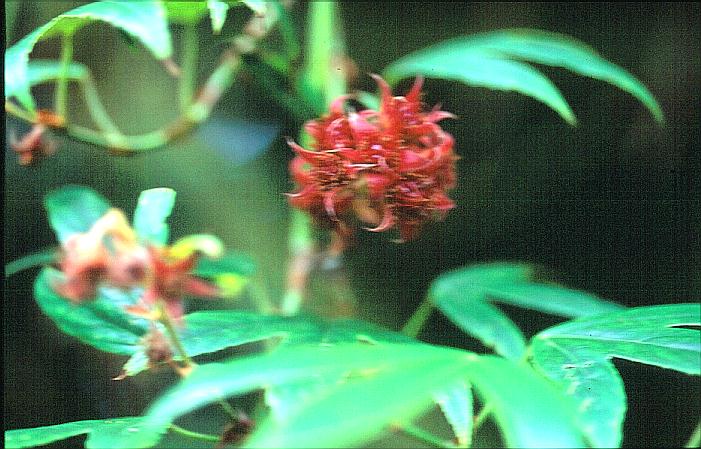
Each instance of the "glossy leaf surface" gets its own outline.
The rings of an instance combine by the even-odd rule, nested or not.
[[[624,69],[604,59],[592,48],[569,36],[539,30],[517,29],[495,31],[451,39],[412,53],[396,61],[385,69],[385,77],[390,83],[414,75],[457,80],[472,85],[494,89],[514,91],[530,96],[544,103],[556,111],[570,124],[576,124],[575,116],[566,101],[557,88],[540,72],[523,61],[565,68],[578,74],[607,82],[633,95],[645,105],[659,123],[665,122],[662,110],[653,96],[641,82]]]
[[[622,306],[599,298],[589,293],[567,289],[556,286],[532,282],[533,269],[526,264],[510,263],[492,263],[466,267],[445,273],[433,282],[429,294],[435,305],[462,330],[478,339],[501,355],[517,360],[523,357],[525,349],[525,340],[519,328],[502,312],[489,301],[499,302],[567,317],[574,317],[620,310]]]
[[[58,295],[52,288],[52,284],[60,279],[61,273],[51,268],[45,268],[35,280],[34,289],[34,296],[42,311],[55,322],[62,331],[100,350],[120,354],[131,355],[137,350],[141,336],[146,333],[149,327],[147,321],[129,314],[123,309],[127,306],[134,304],[138,299],[136,295],[131,296],[116,289],[100,288],[97,299],[79,304],[73,304],[69,300]]]
[[[610,360],[614,357],[676,370],[689,374],[701,375],[701,333],[696,330],[671,327],[673,326],[701,324],[701,306],[697,304],[678,304],[660,306],[642,307],[619,312],[582,318],[547,329],[534,337],[532,343],[533,364],[549,378],[561,385],[566,394],[573,397],[578,405],[578,421],[593,447],[609,447],[620,446],[622,439],[622,424],[625,416],[626,398],[622,380]]]
[[[5,431],[5,447],[16,449],[46,445],[53,442],[84,434],[88,435],[85,444],[85,448],[94,449],[147,448],[156,445],[165,429],[145,426],[142,417],[124,417],[113,419],[80,421],[36,428],[11,430]]]

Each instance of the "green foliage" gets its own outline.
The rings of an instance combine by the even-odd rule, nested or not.
[[[162,3],[157,1],[129,2],[104,1],[84,5],[62,14],[40,27],[5,51],[5,94],[6,100],[13,96],[29,111],[35,111],[35,103],[30,91],[31,82],[28,69],[29,55],[36,44],[41,41],[57,35],[72,35],[85,25],[95,21],[106,22],[139,41],[158,59],[168,59],[172,53],[171,37],[167,26],[166,15]]]
[[[226,311],[204,311],[191,313],[184,317],[184,326],[178,335],[188,356],[192,357],[252,342],[270,339],[281,339],[280,346],[320,343],[327,344],[350,342],[412,342],[413,340],[365,322],[354,320],[340,320],[326,321],[311,317],[293,317],[271,316],[242,311],[230,310]],[[125,375],[134,375],[146,369],[148,360],[143,348],[139,348],[124,366]]]
[[[550,285],[533,282],[533,269],[526,264],[504,263],[494,263],[467,267],[443,274],[433,282],[428,295],[435,305],[462,330],[478,339],[504,357],[516,360],[523,358],[526,346],[523,335],[516,325],[502,312],[489,301],[495,301],[566,317],[577,317],[618,310],[623,306],[598,298],[591,294]]]
[[[435,395],[435,401],[440,407],[443,414],[450,425],[460,447],[469,447],[472,439],[473,425],[473,400],[471,388],[464,379],[460,379],[455,385],[443,390]]]
[[[57,252],[53,247],[48,249],[42,250],[17,259],[5,265],[5,277],[9,277],[21,271],[40,265],[47,265],[56,261],[57,257]]]
[[[676,304],[670,305],[645,307],[581,318],[543,331],[533,338],[531,350],[534,365],[549,378],[562,385],[563,390],[577,401],[578,421],[589,441],[595,447],[611,447],[620,445],[622,438],[622,425],[626,408],[626,398],[622,380],[610,361],[612,357],[621,358],[697,375],[701,374],[701,334],[696,330],[671,327],[685,325],[701,325],[701,307],[697,304]]]
[[[74,234],[87,232],[97,220],[109,210],[111,204],[101,195],[88,187],[69,185],[56,190],[50,193],[45,197],[44,204],[48,214],[50,224],[60,242],[64,243]]]
[[[54,60],[33,60],[28,63],[26,72],[27,82],[30,87],[60,78],[63,70],[61,62]],[[77,62],[71,62],[68,67],[66,74],[66,78],[70,80],[80,80],[88,77],[88,70],[84,65]],[[16,96],[20,93],[16,90],[22,86],[15,84],[10,86],[6,85],[5,90],[5,98]]]
[[[544,103],[556,111],[570,124],[577,124],[574,114],[558,89],[540,72],[523,61],[565,68],[578,74],[607,82],[628,92],[641,101],[650,111],[659,124],[664,122],[664,116],[658,103],[645,86],[627,71],[603,58],[592,48],[569,36],[537,30],[519,29],[495,31],[451,39],[410,54],[389,65],[384,72],[385,78],[392,83],[408,76],[417,75],[462,81],[467,84],[494,89],[514,91],[530,96]]]
[[[53,285],[61,280],[61,273],[51,268],[45,268],[35,280],[34,289],[34,296],[41,310],[65,333],[79,339],[83,342],[103,351],[119,354],[131,355],[137,350],[141,336],[145,334],[149,327],[148,321],[127,313],[123,307],[135,304],[139,297],[139,292],[126,293],[116,289],[100,288],[96,300],[74,304],[57,294],[53,289]]]
[[[176,194],[174,190],[166,188],[156,188],[145,191],[140,194],[134,214],[133,223],[134,230],[142,241],[158,245],[163,245],[167,243],[169,235],[169,229],[166,220],[170,215],[175,202]]]
[[[9,449],[18,449],[49,444],[53,442],[84,434],[88,435],[84,446],[89,449],[107,449],[144,448],[151,447],[158,443],[165,429],[145,428],[143,417],[125,417],[113,419],[80,421],[36,428],[11,430],[5,432],[5,447]]]

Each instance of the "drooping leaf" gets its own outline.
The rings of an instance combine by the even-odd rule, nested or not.
[[[142,43],[157,59],[168,59],[172,53],[171,37],[167,25],[166,14],[162,2],[158,1],[124,2],[112,1],[102,1],[83,5],[60,15],[38,28],[5,51],[5,94],[6,100],[13,95],[27,110],[35,111],[35,103],[30,91],[30,81],[28,73],[29,55],[39,41],[58,35],[74,33],[84,26],[95,21],[105,22],[125,32]]]
[[[340,320],[326,321],[309,317],[287,317],[264,315],[243,311],[229,310],[225,311],[202,311],[189,314],[184,317],[184,324],[178,335],[188,355],[192,357],[252,342],[275,338],[281,338],[280,346],[319,343],[328,344],[354,342],[369,344],[376,342],[414,342],[411,339],[371,324],[356,320]],[[134,375],[146,369],[148,360],[143,348],[139,348],[125,365],[124,370],[126,375]]]
[[[125,417],[112,419],[80,421],[35,428],[11,430],[5,431],[5,448],[18,449],[46,445],[53,442],[84,434],[89,435],[85,441],[85,448],[102,449],[143,448],[153,447],[158,443],[166,429],[146,426],[142,417]]]
[[[72,234],[87,232],[97,220],[105,214],[110,207],[109,203],[102,195],[87,187],[72,185],[68,185],[49,193],[44,200],[44,205],[48,213],[50,224],[60,242],[65,243]]]
[[[623,307],[599,298],[591,294],[550,285],[533,283],[533,269],[526,264],[508,263],[493,263],[466,267],[443,274],[431,284],[429,295],[436,306],[452,321],[465,332],[477,338],[487,346],[492,347],[499,354],[511,359],[517,360],[523,357],[525,349],[525,340],[520,330],[509,318],[489,301],[495,301],[567,317],[576,317],[619,310]]]
[[[57,250],[54,248],[48,248],[22,257],[9,263],[5,267],[5,277],[9,277],[21,271],[37,266],[51,264],[57,260]]]
[[[459,447],[469,447],[472,439],[473,421],[473,400],[471,388],[465,379],[460,379],[456,384],[442,391],[435,395],[435,400],[452,428],[458,443]]]
[[[533,338],[531,349],[534,366],[546,376],[561,385],[566,394],[573,397],[578,405],[578,422],[591,444],[596,447],[618,447],[622,439],[622,425],[626,408],[625,392],[622,380],[610,360],[614,357],[630,360],[697,375],[701,374],[701,333],[696,330],[671,327],[673,326],[701,324],[701,306],[697,304],[676,304],[670,305],[645,307],[582,318],[553,327],[540,333]]]
[[[133,223],[134,230],[142,242],[159,245],[163,245],[167,243],[169,235],[169,228],[166,222],[172,211],[175,202],[176,192],[168,188],[155,188],[141,192],[134,214]]]
[[[51,286],[61,280],[61,273],[51,268],[45,268],[36,279],[34,285],[34,296],[41,310],[65,333],[79,339],[83,342],[103,351],[119,354],[130,355],[138,350],[140,338],[148,331],[148,321],[133,316],[124,311],[124,307],[134,304],[138,300],[138,295],[130,295],[115,289],[101,288],[95,300],[81,303],[77,305],[58,295]]]
[[[557,88],[540,72],[519,60],[569,69],[578,74],[607,82],[633,95],[645,105],[660,124],[665,120],[660,106],[646,87],[626,70],[604,59],[592,48],[569,36],[537,30],[518,29],[514,30],[502,30],[451,39],[415,52],[396,61],[385,69],[385,77],[391,82],[413,75],[459,80],[468,84],[495,89],[516,91],[530,96],[550,106],[572,125],[576,123],[574,115]]]

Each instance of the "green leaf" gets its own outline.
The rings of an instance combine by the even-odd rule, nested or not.
[[[288,419],[283,421],[271,420],[264,421],[246,443],[244,447],[279,448],[320,448],[358,446],[370,441],[384,430],[388,425],[407,423],[432,407],[434,402],[434,393],[448,383],[455,382],[464,376],[464,366],[417,357],[416,361],[408,366],[396,366],[377,372],[368,371],[334,386],[329,393],[309,401]]]
[[[224,25],[229,7],[228,3],[218,0],[207,0],[207,8],[209,9],[210,17],[212,25],[212,29],[215,34],[219,34]]]
[[[95,300],[84,302],[77,305],[60,296],[53,290],[52,285],[56,282],[60,282],[62,274],[53,268],[45,268],[36,279],[34,285],[34,293],[36,301],[43,312],[65,333],[79,339],[83,342],[103,351],[120,354],[131,355],[140,348],[139,339],[149,330],[149,324],[146,320],[135,317],[124,311],[124,307],[135,304],[139,296],[138,294],[130,295],[119,290],[104,288],[100,289],[98,296]]]
[[[5,265],[5,278],[9,277],[23,270],[31,268],[35,266],[53,264],[57,259],[57,250],[53,248],[48,248],[22,257]]]
[[[371,344],[375,342],[415,342],[406,337],[362,321],[348,320],[323,321],[319,319],[300,317],[287,317],[263,315],[244,311],[226,310],[228,311],[204,311],[191,313],[184,317],[184,325],[178,334],[187,354],[191,357],[253,342],[276,338],[282,339],[281,346],[314,343],[331,344],[345,342],[361,342]],[[139,348],[124,366],[125,374],[131,376],[147,369],[148,360],[143,348]]]
[[[325,112],[328,107],[335,98],[346,93],[345,73],[340,69],[339,62],[345,53],[345,46],[342,34],[342,28],[338,19],[337,3],[333,1],[310,2],[308,15],[307,46],[305,65],[298,80],[299,90],[302,98],[320,114]]]
[[[109,202],[101,195],[90,188],[73,185],[68,185],[49,193],[43,201],[49,217],[49,221],[60,242],[64,243],[74,234],[87,232],[97,220],[105,214],[110,207]]]
[[[380,100],[378,96],[374,94],[370,93],[366,91],[358,91],[355,95],[357,101],[361,103],[368,108],[374,110],[379,111],[380,107]]]
[[[27,68],[27,81],[30,87],[60,78],[62,69],[61,62],[57,60],[35,60],[29,62]],[[68,65],[67,79],[72,80],[80,80],[85,79],[88,75],[88,69],[82,63],[72,62]],[[15,84],[10,86],[6,85],[5,90],[5,94],[6,98],[16,96],[18,92],[11,89],[16,89],[21,86]]]
[[[575,425],[573,404],[551,385],[526,365],[498,357],[492,356],[473,357],[468,373],[468,378],[478,394],[483,404],[490,404],[496,422],[500,428],[504,441],[508,447],[584,447],[581,434]]]
[[[335,345],[295,345],[271,353],[236,359],[222,363],[213,363],[197,367],[192,374],[161,396],[147,411],[146,420],[156,427],[167,425],[180,416],[220,398],[244,393],[273,386],[305,382],[314,384],[319,379],[344,379],[348,382],[369,377],[382,372],[395,372],[419,365],[423,366],[421,373],[431,372],[425,367],[433,361],[437,367],[442,360],[451,370],[455,368],[446,363],[463,356],[457,351],[420,344],[394,344],[372,345],[353,343],[344,344],[340,343]],[[339,424],[335,413],[325,418]],[[429,376],[438,384],[444,381],[437,376]],[[392,401],[384,401],[388,406]],[[354,434],[359,433],[357,428]]]
[[[575,39],[565,35],[537,30],[518,29],[495,31],[451,39],[413,53],[396,61],[385,69],[385,76],[391,83],[408,76],[421,74],[430,77],[460,80],[468,84],[503,90],[513,90],[530,96],[550,106],[572,125],[576,123],[574,115],[557,89],[540,72],[518,60],[565,68],[578,74],[607,82],[633,95],[645,105],[659,123],[665,122],[662,110],[653,96],[643,84],[627,71],[601,57],[595,50]]]
[[[673,326],[701,324],[701,306],[697,304],[678,304],[660,306],[642,307],[619,312],[582,318],[553,327],[540,333],[533,338],[531,348],[533,363],[544,375],[561,385],[568,396],[572,396],[578,404],[578,422],[592,445],[596,447],[614,447],[620,445],[622,438],[622,428],[626,407],[625,392],[622,381],[610,360],[614,357],[676,370],[689,374],[701,375],[701,333],[696,330],[671,327]]]
[[[208,2],[202,1],[180,1],[166,0],[164,4],[167,14],[168,20],[171,22],[181,24],[190,24],[199,22],[207,13],[208,9]]]
[[[88,434],[85,444],[85,448],[105,449],[138,448],[146,448],[154,446],[158,443],[166,429],[162,428],[145,426],[143,418],[139,417],[124,417],[112,419],[80,421],[35,428],[11,430],[5,431],[5,447],[15,449],[46,445],[57,441],[84,434]]]
[[[175,202],[176,192],[168,188],[155,188],[141,192],[134,214],[133,225],[135,231],[141,241],[163,246],[167,243],[169,235],[169,228],[166,222],[172,211]]]
[[[453,430],[460,447],[469,447],[472,439],[473,425],[473,399],[470,385],[464,379],[460,379],[455,385],[448,388],[435,395],[435,399]]]
[[[525,350],[525,339],[517,326],[502,311],[487,301],[495,301],[567,317],[576,317],[619,310],[623,307],[587,293],[544,284],[537,284],[532,281],[533,269],[526,264],[508,263],[492,263],[467,267],[445,273],[433,282],[428,295],[437,307],[462,330],[478,339],[504,357],[517,360],[523,357]]]
[[[30,80],[28,72],[29,55],[39,41],[58,35],[74,33],[84,26],[95,21],[102,21],[112,25],[138,40],[158,59],[166,59],[172,55],[172,45],[166,19],[165,10],[161,1],[124,2],[112,1],[103,1],[84,5],[62,14],[37,29],[5,51],[5,93],[6,101],[12,95],[29,111],[35,111],[35,103],[30,91]]]

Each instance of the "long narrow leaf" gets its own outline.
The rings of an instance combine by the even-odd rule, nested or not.
[[[465,332],[477,338],[487,346],[492,347],[499,354],[511,359],[517,360],[523,357],[525,350],[525,339],[516,325],[501,311],[488,301],[501,302],[547,313],[568,317],[576,317],[620,310],[622,306],[599,298],[591,294],[551,285],[532,282],[533,269],[526,264],[510,263],[494,263],[466,267],[443,274],[433,282],[429,292],[430,297],[438,308],[450,319]]]
[[[658,122],[663,124],[664,116],[658,103],[646,87],[626,70],[606,60],[590,47],[569,36],[538,30],[518,29],[514,30],[501,30],[451,39],[412,53],[390,64],[385,70],[385,77],[391,82],[413,75],[459,80],[468,84],[495,89],[516,91],[532,97],[550,106],[572,125],[576,123],[573,113],[557,89],[537,70],[519,61],[523,61],[565,68],[578,74],[607,82],[633,95],[647,107]]]
[[[578,402],[578,421],[593,447],[614,447],[620,445],[622,438],[622,425],[626,408],[625,392],[622,381],[610,360],[614,357],[621,358],[697,375],[701,374],[701,335],[699,331],[671,326],[701,324],[701,306],[697,304],[678,304],[674,305],[643,307],[613,313],[582,318],[547,329],[533,338],[531,347],[533,363],[547,377],[562,385],[563,390]]]

